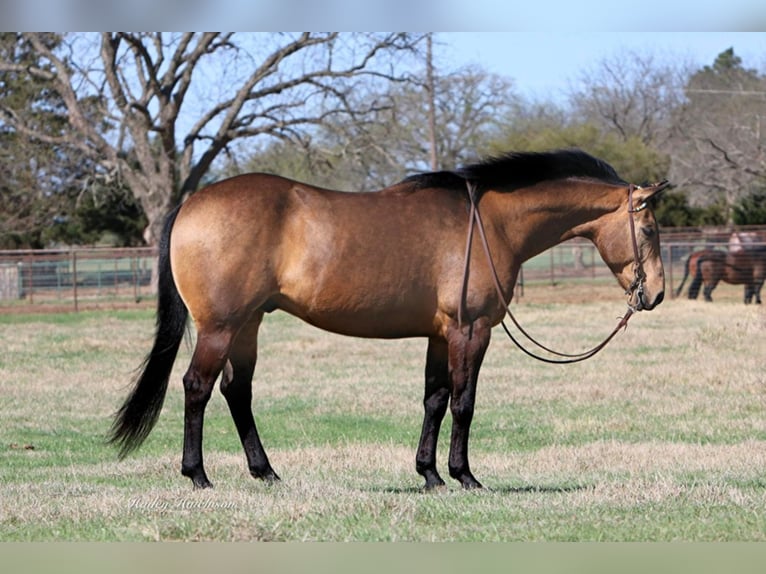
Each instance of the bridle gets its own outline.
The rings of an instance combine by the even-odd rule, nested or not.
[[[568,354],[555,351],[541,344],[524,330],[511,311],[506,301],[491,254],[480,212],[477,205],[476,188],[473,182],[466,180],[470,206],[470,211],[461,295],[458,307],[458,324],[462,326],[462,316],[466,305],[469,276],[470,258],[474,229],[477,228],[499,300],[506,314],[524,337],[539,348],[559,358],[555,359],[541,356],[523,346],[514,336],[502,320],[501,324],[504,330],[513,343],[527,355],[544,362],[558,364],[568,364],[582,361],[592,357],[605,347],[619,331],[626,327],[631,316],[643,308],[643,296],[646,277],[640,255],[633,214],[641,211],[647,207],[646,201],[634,208],[633,193],[637,186],[630,184],[628,190],[628,204],[629,222],[634,258],[634,278],[625,293],[629,296],[629,301],[635,293],[637,305],[628,305],[628,310],[610,334],[600,343],[588,351],[576,354]],[[660,190],[668,185],[667,180],[656,185]]]
[[[635,308],[628,303],[629,310],[633,312],[640,311],[643,307],[643,301],[644,285],[646,278],[646,274],[641,260],[635,228],[635,224],[633,214],[642,211],[647,207],[647,202],[642,202],[638,207],[633,207],[633,193],[636,187],[630,183],[628,194],[628,204],[629,222],[634,258],[634,279],[624,293],[629,296],[629,302],[635,292],[637,304]]]

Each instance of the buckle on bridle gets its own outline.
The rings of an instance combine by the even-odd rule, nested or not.
[[[631,296],[635,293],[636,295],[637,305],[632,305],[628,301],[628,308],[633,312],[637,312],[641,310],[643,306],[643,302],[644,284],[646,276],[642,266],[638,263],[634,263],[634,279],[625,291],[625,295]]]
[[[635,208],[633,208],[629,209],[629,213],[637,213],[647,208],[647,202],[642,202],[640,205]]]

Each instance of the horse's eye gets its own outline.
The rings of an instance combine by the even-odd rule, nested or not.
[[[647,238],[650,238],[654,236],[656,231],[654,227],[645,226],[641,228],[643,233]]]

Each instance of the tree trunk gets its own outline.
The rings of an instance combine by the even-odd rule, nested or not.
[[[433,65],[432,44],[432,34],[427,34],[427,81],[428,103],[429,140],[430,150],[430,168],[434,171],[438,170],[438,159],[436,133],[436,115],[434,69]]]

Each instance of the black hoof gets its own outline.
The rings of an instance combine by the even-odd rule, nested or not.
[[[475,478],[469,471],[460,473],[458,472],[451,473],[452,477],[459,481],[462,487],[467,490],[477,489],[484,488]]]
[[[467,490],[482,489],[484,486],[472,477],[470,479],[464,480],[460,480],[462,487]]]
[[[418,469],[419,473],[425,478],[425,482],[424,489],[427,491],[432,490],[439,487],[445,486],[445,483],[436,471],[431,469],[427,470],[423,469]]]
[[[198,470],[190,470],[182,469],[182,475],[187,477],[191,479],[193,484],[194,489],[198,489],[211,488],[213,487],[212,483],[209,481],[204,471],[200,469]]]
[[[427,481],[424,487],[424,491],[433,491],[439,489],[446,486],[446,483],[440,478],[436,479],[438,480]]]
[[[204,476],[192,478],[193,485],[194,489],[200,489],[213,488],[213,484]]]
[[[250,468],[250,473],[252,477],[263,480],[268,483],[275,483],[281,481],[280,477],[275,473],[273,469],[269,468],[266,471],[262,470]]]

